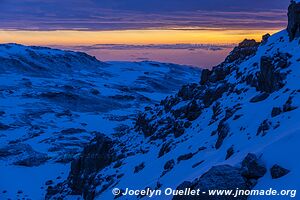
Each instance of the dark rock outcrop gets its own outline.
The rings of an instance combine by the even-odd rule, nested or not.
[[[259,136],[262,132],[262,136],[265,136],[266,135],[268,130],[271,128],[271,124],[273,124],[268,120],[264,120],[260,125],[258,128],[257,132],[257,136]]]
[[[259,160],[255,154],[249,153],[243,161],[242,164],[241,172],[242,170],[242,175],[248,179],[258,179],[264,176],[267,171],[266,168],[263,163]]]
[[[292,40],[299,37],[300,35],[300,4],[295,2],[296,1],[292,0],[290,5],[288,9],[288,23],[287,30],[289,35],[289,39]]]
[[[135,166],[134,171],[134,173],[138,173],[139,172],[145,168],[145,163],[143,162],[139,164],[140,165]]]
[[[284,168],[278,165],[274,165],[270,170],[272,178],[273,179],[277,179],[282,177],[286,175],[291,171],[289,170]]]
[[[274,63],[273,64],[274,58],[265,56],[262,56],[261,59],[260,67],[260,71],[257,76],[258,80],[257,90],[268,93],[271,93],[280,89],[284,86],[283,81],[284,77],[277,71],[276,72],[276,67]]]
[[[194,155],[193,153],[189,153],[181,155],[177,158],[177,163],[181,162],[179,161],[187,160],[191,159]]]
[[[190,188],[195,190],[199,189],[202,191],[206,191],[216,189],[216,188],[221,190],[223,189],[230,190],[230,189],[234,190],[237,188],[245,190],[249,188],[244,178],[241,174],[239,168],[234,167],[227,165],[217,166],[213,167],[199,178],[191,182],[186,181],[179,185],[176,189],[181,189]],[[206,200],[231,200],[233,196],[210,196],[207,194],[201,194],[198,196],[174,196],[172,200],[195,200],[199,199]],[[234,199],[242,200],[246,200],[248,198],[245,196],[240,196]]]
[[[99,134],[92,140],[90,144],[86,146],[80,156],[75,160],[71,164],[71,171],[68,178],[68,183],[74,194],[82,195],[87,199],[93,199],[92,185],[90,182],[94,179],[95,173],[107,166],[116,160],[116,155],[113,149],[115,143],[109,138],[104,135]]]
[[[272,109],[271,116],[274,117],[275,117],[281,114],[282,113],[282,109],[279,107],[275,107]]]
[[[292,105],[293,101],[293,98],[291,97],[289,97],[285,104],[283,106],[283,112],[287,112],[292,111],[296,109],[297,109],[297,107]]]
[[[215,166],[205,173],[199,178],[191,182],[185,181],[176,188],[179,190],[183,190],[187,188],[194,190],[200,189],[201,191],[200,195],[190,196],[174,196],[172,200],[199,200],[197,199],[206,200],[233,200],[232,195],[209,196],[207,192],[209,190],[231,190],[235,191],[238,187],[241,190],[249,190],[253,188],[259,178],[263,177],[267,170],[255,154],[248,154],[244,160],[243,160],[241,168],[235,167],[229,165],[225,165]],[[248,196],[240,195],[233,199],[242,200],[246,200]],[[206,194],[202,194],[203,190]]]
[[[208,81],[210,76],[212,73],[210,70],[206,69],[204,69],[201,74],[200,80],[200,84],[203,85]]]
[[[264,100],[268,98],[269,96],[269,94],[267,93],[262,93],[260,94],[259,94],[250,99],[251,104],[252,103],[256,103]]]
[[[268,40],[271,35],[268,33],[264,35],[263,34],[261,44],[264,45],[268,42]]]
[[[153,135],[153,134],[156,130],[156,129],[155,125],[151,125],[149,119],[147,119],[146,114],[142,113],[139,113],[136,119],[135,123],[135,127],[136,131],[139,131],[143,133],[145,137],[149,137],[149,136]]]
[[[230,129],[228,123],[220,122],[217,129],[218,138],[217,141],[215,145],[216,149],[219,149],[223,143],[224,139],[226,138],[230,131]]]
[[[163,176],[174,168],[175,164],[175,163],[174,159],[170,159],[172,160],[167,161],[164,166],[164,171],[163,171],[161,176]]]
[[[258,47],[259,47],[260,43],[255,41],[256,40],[250,40],[246,39],[242,42],[236,47],[234,49],[226,59],[225,62],[231,63],[235,61],[241,61],[247,58],[248,57],[255,55],[256,52]]]
[[[171,151],[171,148],[172,142],[166,142],[168,143],[163,143],[163,144],[159,152],[158,157],[159,158]]]
[[[234,153],[234,148],[232,145],[227,151],[225,160],[229,159]]]

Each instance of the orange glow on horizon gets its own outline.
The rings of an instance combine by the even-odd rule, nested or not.
[[[76,45],[110,44],[137,44],[135,45],[144,44],[179,44],[183,43],[196,44],[227,44],[238,43],[246,38],[260,41],[263,34],[268,33],[273,34],[279,30],[132,30],[110,31],[75,31],[71,30],[43,31],[26,31],[4,30],[0,30],[0,43],[18,43],[28,45],[67,45],[71,46]]]

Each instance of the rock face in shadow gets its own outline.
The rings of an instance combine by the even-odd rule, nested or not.
[[[71,171],[69,175],[68,183],[74,194],[82,194],[87,199],[93,199],[93,194],[91,186],[90,180],[93,180],[94,173],[104,168],[110,164],[115,160],[116,160],[116,156],[113,150],[114,142],[109,138],[103,135],[97,135],[90,144],[85,147],[80,157],[75,160],[71,163]]]
[[[277,179],[282,177],[288,174],[289,172],[290,174],[290,170],[284,168],[276,164],[277,165],[272,166],[272,168],[270,170],[272,178],[273,179]]]
[[[258,75],[258,84],[257,89],[264,92],[271,93],[278,90],[283,87],[283,75],[276,71],[276,67],[273,62],[274,58],[264,56],[261,57],[260,71]]]
[[[252,39],[252,40],[245,39],[243,42],[239,43],[240,44],[236,47],[234,49],[226,59],[225,62],[231,63],[235,61],[241,61],[247,58],[247,57],[255,55],[258,47],[259,47],[260,43]]]
[[[300,3],[296,3],[295,1],[292,1],[288,9],[288,25],[287,29],[289,36],[290,40],[292,40],[296,38],[300,37]]]
[[[191,182],[185,181],[176,188],[179,190],[183,190],[187,188],[194,190],[200,189],[200,195],[190,196],[174,196],[172,200],[233,200],[232,195],[209,196],[208,193],[209,190],[232,190],[234,193],[238,187],[241,190],[248,190],[252,189],[255,185],[258,179],[264,176],[267,170],[264,165],[255,154],[248,154],[242,162],[241,168],[236,167],[228,165],[213,166],[210,170],[205,173],[199,178]],[[246,200],[248,196],[240,195],[233,199],[242,200]],[[204,190],[205,194],[202,193]]]
[[[181,189],[189,188],[197,190],[198,188],[202,191],[214,190],[216,188],[220,190],[224,189],[229,190],[234,190],[237,188],[247,190],[249,188],[244,178],[241,174],[240,169],[229,165],[223,165],[219,166],[215,166],[213,167],[199,178],[192,182],[185,181],[181,185],[176,188]],[[232,196],[210,196],[207,194],[202,194],[197,196],[174,196],[172,200],[195,200],[199,199],[204,200],[228,200],[232,199]],[[241,196],[234,199],[242,200],[246,200],[248,198],[245,196]]]

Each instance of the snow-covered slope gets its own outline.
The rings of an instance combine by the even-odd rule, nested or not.
[[[141,190],[147,188],[164,190],[166,188],[182,188],[219,189],[234,189],[238,187],[244,189],[256,189],[299,190],[300,168],[300,160],[296,158],[300,151],[300,126],[299,122],[300,112],[299,106],[300,98],[300,56],[299,35],[284,30],[271,36],[266,35],[260,44],[252,40],[246,40],[233,50],[223,63],[210,70],[204,70],[201,77],[200,84],[191,84],[183,86],[176,95],[167,97],[158,104],[147,108],[136,117],[134,126],[130,126],[125,129],[117,130],[112,140],[103,136],[96,137],[73,162],[71,171],[67,179],[54,187],[48,188],[48,198],[54,198],[59,197],[66,198],[76,194],[86,199],[113,199],[112,188],[118,188],[123,191],[127,188]],[[119,195],[117,199],[136,199],[141,196],[125,196]],[[172,199],[172,196],[155,196],[151,199]],[[288,196],[276,195],[271,199],[286,199],[293,195]],[[263,196],[251,196],[247,199],[268,199]],[[296,21],[291,28],[299,27]],[[247,197],[241,196],[234,199],[246,199]],[[231,199],[231,197],[222,197],[218,199]],[[185,197],[185,199],[198,199],[191,197]]]
[[[148,105],[152,105],[168,95],[173,94],[183,85],[191,81],[198,82],[200,69],[170,64],[165,64],[154,62],[111,62],[107,63],[101,62],[85,53],[59,50],[42,47],[31,47],[14,44],[0,45],[0,172],[0,199],[10,198],[15,199],[21,198],[44,199],[47,187],[66,178],[70,169],[70,163],[73,159],[93,137],[101,132],[110,135],[131,125],[136,112]]]

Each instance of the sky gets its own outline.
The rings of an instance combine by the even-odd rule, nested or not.
[[[264,33],[273,33],[284,28],[287,24],[286,15],[289,0],[181,0],[63,0],[45,0],[41,1],[35,0],[0,0],[0,43],[19,43],[29,45],[61,46],[68,48],[83,46],[90,46],[102,44],[123,44],[122,49],[118,49],[115,45],[106,52],[112,60],[115,54],[117,60],[121,58],[116,55],[127,53],[123,46],[127,44],[130,52],[138,49],[132,45],[146,45],[153,44],[155,48],[162,45],[168,45],[173,52],[179,50],[170,46],[177,44],[206,44],[215,45],[226,44],[230,46],[239,42],[246,38],[252,38],[259,40]],[[105,54],[101,48],[97,48],[97,56],[100,53]],[[84,48],[88,52],[96,52],[95,48],[91,49]],[[215,55],[219,51],[212,51]],[[186,53],[191,52],[189,47]],[[144,49],[140,48],[138,52]]]

